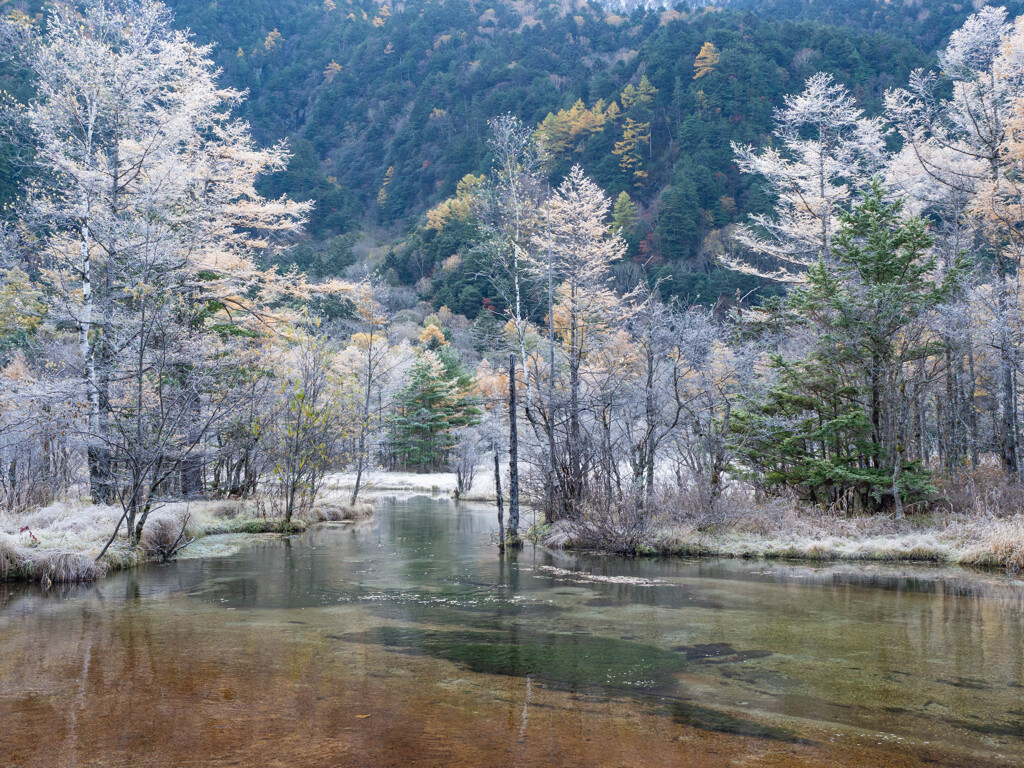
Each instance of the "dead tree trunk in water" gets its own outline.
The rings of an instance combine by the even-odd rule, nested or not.
[[[494,472],[499,530],[499,550],[504,552],[505,546],[504,514],[501,484],[500,469],[499,451],[495,448],[494,455]]]
[[[510,445],[509,450],[510,458],[508,542],[510,547],[519,547],[521,543],[518,535],[519,519],[519,493],[518,460],[517,412],[516,399],[516,378],[515,353],[510,353],[509,388]]]

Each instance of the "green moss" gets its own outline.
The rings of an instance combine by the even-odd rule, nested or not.
[[[380,627],[365,634],[345,638],[399,648],[408,653],[420,653],[456,663],[474,672],[531,678],[560,690],[580,690],[590,688],[635,690],[639,686],[649,687],[653,684],[668,682],[671,674],[687,668],[686,658],[680,654],[625,640],[572,633],[518,632],[517,626],[498,632],[474,631],[437,631],[391,627]]]
[[[204,535],[228,533],[247,533],[251,534],[268,533],[299,533],[307,529],[307,525],[304,521],[293,519],[288,527],[283,519],[273,518],[234,518],[236,519],[225,520],[220,524],[202,531]]]

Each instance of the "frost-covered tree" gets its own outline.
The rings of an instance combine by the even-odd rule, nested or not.
[[[328,471],[344,463],[343,446],[352,442],[359,420],[358,399],[360,395],[351,379],[340,375],[336,368],[336,354],[324,339],[304,338],[288,353],[286,374],[280,385],[279,406],[274,415],[270,450],[272,461],[271,472],[276,481],[278,501],[286,529],[290,528],[294,515],[310,508],[315,501]]]
[[[1019,365],[1021,341],[1011,320],[1020,312],[1015,269],[1024,253],[1015,211],[1020,198],[1014,125],[1024,98],[1021,58],[1023,29],[1008,22],[1004,8],[982,8],[953,33],[940,58],[941,75],[915,70],[908,88],[890,91],[886,99],[887,111],[903,138],[904,149],[889,174],[921,200],[920,205],[944,216],[946,228],[973,251],[986,254],[992,264],[995,281],[992,344],[998,351],[998,392],[1001,415],[1001,452],[1004,469],[1015,474],[1019,466],[1019,440],[1016,411],[1016,370]]]
[[[682,412],[682,405],[675,396],[675,377],[678,370],[678,358],[675,354],[675,343],[680,323],[678,315],[659,301],[656,293],[645,289],[637,309],[629,319],[627,326],[633,337],[638,363],[637,374],[631,384],[632,394],[626,400],[630,415],[624,424],[629,443],[629,459],[635,484],[642,488],[645,500],[650,498],[654,491],[656,466],[662,444],[678,425]]]
[[[866,118],[844,86],[835,83],[831,75],[819,73],[809,79],[803,92],[787,98],[785,106],[776,112],[774,135],[779,144],[758,150],[748,145],[733,145],[738,165],[743,172],[763,177],[775,201],[773,213],[753,215],[749,224],[737,231],[737,238],[756,253],[769,258],[773,265],[772,269],[764,269],[745,259],[726,262],[734,269],[783,282],[802,282],[806,270],[820,258],[829,259],[840,213],[849,208],[852,198],[883,165],[885,158],[885,131],[881,119]]]
[[[400,361],[400,357],[394,353],[388,341],[387,330],[390,321],[376,294],[382,291],[367,281],[355,288],[355,330],[344,353],[345,364],[350,367],[359,395],[357,426],[358,437],[355,452],[356,475],[350,503],[355,505],[361,488],[363,473],[369,458],[371,437],[379,431],[382,425],[381,407],[375,407],[383,398],[384,385]]]
[[[515,116],[508,114],[493,119],[490,124],[492,133],[489,145],[494,158],[494,164],[488,180],[477,196],[477,213],[484,233],[483,244],[490,254],[490,280],[504,300],[506,318],[512,323],[527,391],[527,407],[533,403],[533,375],[526,347],[530,313],[535,309],[535,276],[528,270],[532,252],[537,246],[533,236],[544,227],[542,202],[546,187],[544,147],[536,142],[532,130]]]
[[[550,232],[535,235],[536,252],[528,254],[530,268],[539,275],[547,275],[550,268],[553,282],[558,286],[556,304],[550,320],[561,341],[568,381],[565,408],[566,423],[563,468],[558,479],[565,513],[573,514],[584,494],[589,459],[584,448],[581,368],[586,356],[601,340],[610,323],[621,316],[621,300],[611,291],[612,265],[624,255],[626,246],[619,233],[610,231],[608,219],[612,202],[577,164],[550,197]],[[552,422],[547,429],[555,430]]]
[[[292,276],[278,277],[261,269],[257,259],[281,235],[298,228],[307,206],[285,200],[265,201],[253,186],[260,175],[283,168],[288,157],[283,144],[264,151],[253,145],[246,124],[230,116],[242,94],[219,86],[209,47],[195,44],[188,33],[172,29],[170,11],[156,0],[89,0],[83,5],[54,5],[42,33],[28,35],[19,59],[33,80],[35,98],[21,110],[9,110],[33,148],[37,167],[20,215],[24,225],[39,241],[54,318],[74,325],[78,335],[78,366],[88,407],[87,448],[93,500],[107,502],[120,498],[129,517],[143,513],[162,481],[152,471],[172,460],[194,483],[199,467],[192,455],[204,436],[203,393],[194,389],[192,375],[220,342],[208,344],[201,337],[240,338],[253,333],[269,301],[300,285]],[[152,397],[155,370],[168,377],[159,386],[179,385],[177,403],[188,408],[174,417],[174,429],[153,429],[138,408],[153,408],[158,423],[167,419],[167,400]],[[147,479],[133,478],[130,491],[120,488],[113,469],[126,463],[117,451],[144,450],[148,456],[137,465],[151,468]],[[127,438],[125,417],[160,443]]]

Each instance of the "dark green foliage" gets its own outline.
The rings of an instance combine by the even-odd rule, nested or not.
[[[971,5],[928,2],[926,17],[917,5],[858,0],[838,4],[793,0],[739,0],[714,11],[691,10],[675,20],[641,8],[614,24],[599,6],[581,5],[567,14],[555,3],[541,4],[532,21],[506,3],[429,0],[390,8],[391,15],[375,26],[381,5],[370,0],[335,0],[333,11],[312,0],[171,0],[177,26],[192,29],[199,43],[213,43],[225,85],[248,91],[240,110],[261,145],[289,138],[293,155],[289,169],[260,182],[263,195],[316,201],[307,230],[317,242],[375,224],[408,229],[429,206],[453,194],[462,175],[488,170],[487,120],[510,111],[531,125],[574,102],[617,101],[626,85],[647,76],[658,95],[634,117],[650,122],[651,142],[644,150],[648,179],[637,189],[610,150],[621,137],[622,121],[588,137],[551,169],[555,180],[577,161],[613,197],[628,190],[643,216],[628,236],[630,257],[650,266],[648,278],[671,276],[661,289],[713,302],[747,285],[698,256],[706,233],[769,207],[756,179],[740,175],[734,165],[730,141],[762,144],[771,133],[773,111],[815,71],[828,71],[849,88],[871,115],[879,113],[885,88],[904,83],[912,68],[930,65],[943,37],[966,18]],[[462,253],[471,239],[464,222],[452,222],[441,232],[418,235],[397,248],[382,273],[406,285],[431,276],[427,298],[472,317],[488,295],[469,264],[454,275],[438,275],[437,266],[454,253]],[[348,266],[351,254],[332,241],[329,246],[311,245],[287,258],[315,276],[338,275]],[[23,170],[8,160],[9,146],[0,147],[0,199],[13,200]],[[711,73],[694,81],[694,57],[706,41],[714,44],[722,56]],[[32,86],[8,64],[0,65],[0,85],[24,101]],[[30,15],[42,9],[38,0],[21,3]],[[379,196],[389,169],[393,170],[384,195]]]
[[[826,504],[841,501],[848,489],[879,490],[891,486],[891,471],[873,466],[880,457],[881,446],[871,442],[871,424],[864,406],[862,388],[848,383],[838,369],[830,367],[831,357],[827,350],[820,350],[807,360],[788,362],[778,355],[771,357],[770,365],[776,372],[776,383],[760,398],[733,415],[733,432],[745,438],[737,448],[743,462],[756,470],[761,481],[767,485],[792,487],[810,502]]]
[[[842,216],[842,226],[834,241],[834,264],[821,261],[809,271],[807,283],[774,307],[792,327],[804,327],[811,338],[809,353],[801,359],[787,360],[777,354],[769,361],[777,376],[769,390],[733,415],[733,428],[742,437],[736,446],[741,459],[767,485],[788,485],[813,502],[874,511],[886,510],[894,503],[893,484],[897,481],[902,501],[921,501],[934,493],[928,474],[918,463],[900,460],[913,431],[904,412],[918,377],[907,376],[908,368],[941,350],[916,321],[946,300],[962,276],[961,266],[953,267],[936,282],[934,258],[926,255],[932,240],[922,219],[902,217],[902,201],[889,202],[877,181],[851,213]]]
[[[760,144],[771,132],[773,111],[815,71],[830,71],[853,91],[870,113],[878,113],[885,87],[905,82],[911,68],[928,65],[939,41],[927,36],[934,20],[918,21],[918,9],[880,8],[875,14],[826,12],[807,2],[756,3],[758,16],[745,12],[750,3],[732,4],[716,12],[693,11],[674,21],[663,20],[660,11],[639,10],[617,24],[595,6],[581,6],[565,15],[555,3],[538,7],[536,24],[527,25],[510,4],[430,1],[391,8],[391,16],[379,26],[372,24],[380,6],[368,0],[338,1],[330,12],[317,2],[241,0],[176,0],[177,24],[194,29],[200,42],[215,41],[226,83],[250,90],[243,112],[261,143],[291,136],[295,155],[291,170],[265,183],[265,193],[317,200],[309,231],[318,237],[353,229],[361,222],[408,224],[432,204],[453,194],[461,176],[488,170],[487,120],[510,110],[530,125],[576,101],[619,100],[622,89],[645,73],[658,93],[636,118],[651,122],[651,143],[643,163],[651,177],[637,190],[610,151],[621,136],[621,122],[589,137],[551,169],[556,179],[576,161],[613,197],[625,189],[654,217],[636,227],[631,256],[668,266],[684,285],[698,280],[683,275],[718,269],[693,260],[707,231],[767,207],[753,179],[740,176],[732,162],[731,140]],[[393,277],[406,284],[434,275],[435,300],[472,316],[477,295],[434,274],[436,265],[459,249],[437,242],[432,253],[396,252]],[[722,53],[713,73],[693,81],[693,59],[706,41]],[[716,301],[713,291],[729,277],[700,278],[702,301]],[[939,14],[945,29],[963,20],[970,9],[944,9]],[[265,38],[276,28],[282,39],[268,51]],[[378,195],[389,167],[394,172],[378,207]],[[461,239],[464,233],[441,233],[434,240]],[[651,231],[656,235],[644,253],[638,247]],[[331,76],[324,73],[332,61],[341,67]],[[824,26],[823,22],[854,25],[850,28]]]
[[[671,261],[684,261],[692,259],[695,249],[699,242],[698,238],[702,216],[695,185],[690,180],[684,180],[682,184],[666,186],[658,201],[660,212],[657,222],[657,232],[660,255],[665,259]]]
[[[298,140],[291,144],[292,157],[286,169],[269,177],[262,182],[261,191],[267,198],[277,198],[283,195],[297,201],[315,200],[316,204],[307,223],[307,232],[318,238],[345,231],[361,213],[359,196],[352,189],[342,186],[336,178],[325,175],[312,143],[307,140]]]
[[[939,47],[953,30],[962,24],[965,12],[974,10],[973,4],[965,4],[935,0],[920,2],[893,2],[889,0],[841,0],[830,2],[815,0],[733,0],[731,7],[777,18],[810,21],[837,26],[845,26],[872,32],[883,32],[912,41],[921,48],[933,50]],[[1022,4],[1018,2],[999,2],[1013,15],[1020,14]]]
[[[480,414],[476,399],[469,392],[473,379],[460,362],[457,351],[449,346],[444,346],[435,352],[427,350],[421,352],[411,368],[407,383],[396,397],[396,411],[390,418],[391,452],[396,466],[423,472],[438,470],[446,466],[447,457],[456,440],[455,430],[475,424]]]
[[[312,239],[302,240],[277,257],[276,262],[282,270],[293,266],[311,277],[320,278],[344,275],[346,268],[355,263],[355,258],[352,252],[353,239],[352,235],[330,237],[322,240]]]

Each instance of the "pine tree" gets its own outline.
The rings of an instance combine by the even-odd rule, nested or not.
[[[630,232],[636,222],[638,214],[637,208],[626,192],[622,190],[615,201],[612,218],[612,227],[613,231],[624,235]]]
[[[834,239],[831,263],[822,258],[808,271],[806,284],[793,292],[784,307],[790,321],[806,328],[812,336],[811,352],[803,359],[787,361],[777,354],[769,361],[777,376],[774,385],[757,401],[738,413],[733,424],[743,436],[743,463],[756,468],[767,484],[795,486],[808,500],[870,511],[901,510],[904,500],[919,501],[934,491],[919,461],[908,459],[910,436],[905,411],[914,389],[926,383],[912,374],[912,364],[942,351],[941,346],[924,328],[921,319],[948,297],[962,275],[959,267],[947,272],[940,283],[935,278],[936,259],[929,252],[933,240],[921,218],[903,216],[903,201],[888,202],[881,184],[874,182],[853,211],[840,217],[841,226]]]
[[[473,378],[463,370],[455,352],[423,350],[409,371],[408,381],[396,397],[396,412],[390,419],[392,452],[399,465],[422,471],[436,470],[446,466],[447,458],[456,441],[455,430],[476,424],[480,413],[476,400],[469,392]]]

